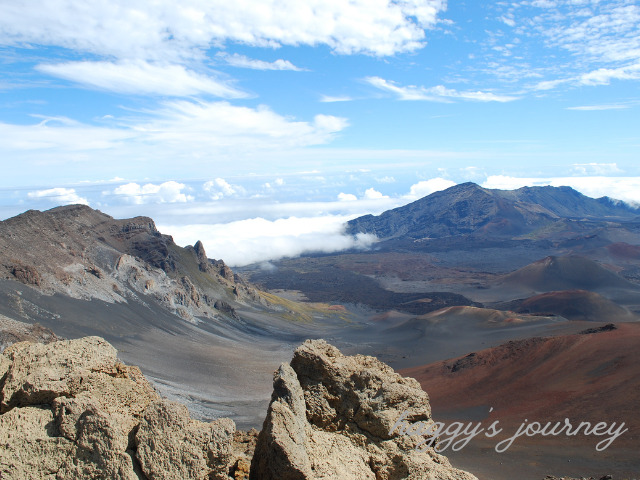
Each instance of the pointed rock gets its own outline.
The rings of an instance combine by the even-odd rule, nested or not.
[[[415,449],[420,439],[393,431],[394,424],[405,411],[407,422],[432,422],[428,397],[415,379],[402,377],[385,364],[370,356],[346,356],[323,340],[308,340],[295,351],[291,365],[283,364],[275,375],[273,395],[262,431],[259,435],[250,475],[251,480],[313,480],[327,478],[339,478],[345,480],[393,480],[408,479],[475,480],[473,475],[452,467],[446,458],[430,448],[420,451]]]

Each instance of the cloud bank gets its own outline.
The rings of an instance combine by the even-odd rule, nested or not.
[[[221,258],[230,266],[242,266],[258,262],[296,256],[306,253],[316,252],[329,253],[353,248],[360,249],[367,249],[377,240],[374,234],[359,234],[355,237],[344,235],[344,223],[354,216],[328,216],[302,218],[298,217],[281,218],[274,221],[258,218],[237,221],[224,224],[192,224],[184,226],[158,224],[159,231],[171,234],[176,242],[181,245],[193,244],[198,240],[202,241],[210,258]]]
[[[221,46],[226,42],[235,42],[252,46],[269,47],[325,44],[337,54],[362,53],[381,56],[414,50],[424,45],[425,29],[435,26],[437,14],[446,8],[446,0],[382,0],[374,2],[367,0],[306,0],[249,0],[238,2],[219,0],[157,0],[150,9],[144,0],[83,1],[65,0],[52,0],[38,4],[38,8],[25,8],[23,1],[3,2],[0,11],[0,42],[11,45],[29,44],[52,45],[122,59],[168,60],[173,61],[198,58],[211,46]]]

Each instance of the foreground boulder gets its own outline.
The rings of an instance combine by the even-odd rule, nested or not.
[[[0,478],[23,479],[41,478],[46,479],[228,479],[234,461],[233,450],[234,422],[226,418],[206,424],[190,418],[186,407],[161,398],[144,377],[138,368],[124,365],[117,360],[116,350],[100,337],[87,337],[82,339],[56,342],[47,345],[24,342],[10,345],[0,357]]]
[[[430,448],[423,451],[416,450],[418,440],[414,437],[392,432],[395,422],[406,411],[410,412],[409,422],[432,421],[428,397],[415,379],[401,377],[385,364],[372,357],[364,356],[345,356],[336,348],[322,340],[308,341],[295,351],[291,364],[282,364],[274,378],[274,390],[266,419],[258,439],[250,473],[251,480],[315,480],[324,479],[357,480],[397,480],[401,479],[442,480],[475,480],[473,475],[453,468],[447,459]]]

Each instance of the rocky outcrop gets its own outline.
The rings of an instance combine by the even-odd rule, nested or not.
[[[87,338],[43,344],[23,342],[10,345],[0,357],[0,478],[23,479],[103,479],[294,480],[338,479],[343,480],[475,480],[474,476],[454,468],[432,448],[416,449],[418,438],[394,431],[394,425],[403,413],[408,421],[432,422],[428,396],[414,379],[402,377],[373,357],[342,355],[339,350],[321,340],[306,342],[296,350],[291,364],[283,364],[275,375],[274,390],[263,431],[237,432],[233,420],[222,418],[206,423],[191,418],[186,407],[160,397],[137,368],[119,363],[115,349],[101,337]]]
[[[199,270],[206,273],[210,273],[214,271],[213,265],[210,262],[207,256],[202,242],[199,240],[194,244],[193,248],[196,255]]]
[[[161,398],[136,367],[127,366],[119,362],[114,348],[100,337],[88,337],[79,340],[61,341],[46,345],[24,342],[10,345],[0,357],[1,390],[0,395],[0,478],[25,479],[39,478],[54,479],[206,479],[229,479],[228,473],[237,462],[233,441],[236,426],[229,418],[206,423],[191,419],[186,407]]]
[[[445,457],[436,453],[432,447],[418,451],[418,438],[394,431],[394,425],[404,412],[410,412],[406,419],[410,422],[432,422],[428,397],[416,380],[402,377],[385,364],[372,357],[364,356],[345,356],[336,348],[322,340],[307,341],[295,351],[291,364],[283,364],[275,374],[274,390],[266,419],[258,439],[249,477],[255,480],[311,480],[319,479],[388,480],[411,479],[468,480],[476,479],[473,475],[453,468]]]

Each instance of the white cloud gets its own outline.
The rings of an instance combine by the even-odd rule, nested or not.
[[[119,186],[113,190],[113,194],[120,196],[127,201],[135,204],[154,203],[185,203],[193,200],[193,197],[181,192],[186,188],[185,184],[180,183],[173,181],[169,181],[161,184],[154,184],[150,183],[142,185],[133,182]]]
[[[376,181],[380,183],[386,184],[395,183],[396,181],[396,179],[394,177],[390,176],[383,176],[385,177],[377,178],[376,177]]]
[[[294,257],[304,253],[317,252],[328,253],[352,248],[365,249],[369,247],[376,241],[376,236],[369,234],[359,234],[356,238],[344,234],[344,223],[353,216],[322,216],[301,218],[295,217],[283,218],[272,221],[261,218],[255,218],[222,224],[196,224],[175,226],[167,225],[158,225],[159,231],[170,232],[176,242],[181,245],[193,244],[198,240],[202,241],[210,257],[221,258],[231,266],[239,266],[287,257]]]
[[[600,163],[592,162],[590,163],[577,163],[572,165],[572,171],[578,175],[609,175],[623,172],[617,165],[616,163]]]
[[[515,27],[516,23],[514,19],[513,14],[508,14],[500,17],[497,19],[499,20],[505,24],[511,27]]]
[[[349,124],[345,119],[324,115],[316,115],[312,121],[300,121],[280,115],[265,106],[254,108],[234,106],[225,101],[215,102],[177,100],[163,102],[158,109],[135,113],[127,118],[120,118],[110,122],[110,126],[92,126],[62,118],[46,118],[38,123],[30,125],[16,125],[0,123],[0,158],[14,158],[22,162],[25,169],[60,166],[68,166],[71,161],[80,166],[90,164],[97,171],[105,170],[104,175],[113,175],[113,170],[129,178],[144,178],[150,161],[164,172],[170,168],[175,173],[188,165],[202,167],[203,163],[217,158],[222,155],[233,155],[235,159],[244,158],[258,151],[273,150],[282,153],[291,149],[326,143]]]
[[[437,14],[446,8],[446,0],[380,0],[373,2],[369,0],[307,0],[248,0],[237,2],[218,0],[160,0],[151,4],[142,0],[88,0],[79,3],[73,0],[52,0],[31,5],[20,2],[3,2],[0,6],[0,43],[12,45],[27,44],[53,45],[91,53],[125,59],[173,60],[199,57],[208,48],[230,41],[256,46],[311,45],[325,44],[338,54],[365,53],[375,55],[387,55],[414,50],[424,45],[425,30],[436,25]]]
[[[371,85],[381,90],[396,94],[400,100],[413,100],[426,101],[447,102],[456,99],[477,101],[484,102],[507,102],[517,100],[518,97],[502,95],[497,95],[491,92],[475,91],[459,91],[447,88],[441,85],[427,88],[420,86],[399,86],[394,82],[383,79],[379,77],[366,77],[364,80]]]
[[[544,58],[554,58],[553,64],[539,62],[533,58],[528,58],[518,70],[521,78],[528,73],[536,73],[545,78],[531,88],[540,91],[550,90],[562,86],[590,86],[607,85],[616,80],[640,80],[640,37],[637,33],[640,28],[640,6],[626,0],[592,1],[573,1],[569,2],[530,2],[524,1],[511,4],[509,15],[519,15],[517,28],[513,35],[518,39],[529,39],[544,47],[548,53],[539,57]],[[506,37],[496,34],[490,36],[493,42],[507,42]],[[524,49],[515,51],[517,55],[526,56],[530,54]],[[522,43],[526,48],[531,44],[526,40]]]
[[[276,187],[282,187],[285,183],[284,179],[280,178],[276,178],[273,182],[267,182],[263,184],[263,188],[268,189],[266,190],[274,191]]]
[[[187,143],[192,150],[201,147],[215,148],[226,147],[249,148],[253,150],[264,148],[287,148],[327,143],[334,134],[345,128],[348,124],[345,119],[326,115],[316,115],[312,123],[293,120],[279,115],[265,106],[254,108],[234,106],[226,102],[208,102],[174,101],[165,103],[163,108],[154,112],[155,118],[145,124],[138,124],[133,127],[144,137],[157,143],[178,142],[183,145]]]
[[[211,199],[215,200],[219,200],[225,197],[235,196],[239,193],[244,193],[244,189],[239,186],[230,184],[225,180],[221,178],[216,178],[216,179],[208,181],[203,185],[203,189],[210,195]]]
[[[353,98],[349,96],[334,96],[324,95],[320,98],[320,102],[327,103],[347,102],[353,100]]]
[[[554,89],[560,85],[566,84],[572,82],[572,79],[557,79],[553,80],[549,80],[541,81],[537,83],[533,86],[533,90],[545,91]]]
[[[599,111],[610,110],[625,109],[629,108],[629,105],[617,104],[605,104],[601,105],[589,105],[583,106],[567,107],[568,110],[585,111]]]
[[[296,72],[306,71],[306,69],[300,68],[294,65],[289,61],[281,59],[278,59],[272,62],[254,59],[238,54],[229,55],[224,53],[218,53],[216,56],[225,60],[229,65],[237,67],[259,70],[291,71],[298,71]]]
[[[435,192],[447,189],[457,184],[452,181],[441,178],[434,178],[425,181],[421,181],[411,186],[409,193],[403,197],[410,200],[415,200],[429,195]]]
[[[610,84],[612,80],[633,80],[640,79],[640,62],[637,63],[617,68],[600,68],[581,75],[578,78],[578,84],[593,86],[598,85],[606,85]],[[640,58],[640,51],[638,54]]]
[[[640,177],[587,176],[545,178],[529,177],[515,177],[500,175],[489,176],[482,186],[486,188],[506,189],[510,190],[528,186],[543,186],[548,185],[557,187],[562,186],[569,186],[589,197],[597,198],[606,196],[634,204],[640,204]]]
[[[38,200],[44,199],[54,204],[59,205],[79,204],[90,205],[87,199],[79,196],[74,189],[70,188],[55,187],[57,188],[54,188],[28,192],[27,196],[31,199]]]
[[[219,81],[207,75],[197,73],[187,69],[183,65],[167,64],[155,64],[140,60],[129,60],[116,63],[105,61],[84,61],[53,64],[40,64],[35,68],[44,73],[94,88],[122,93],[135,94],[169,96],[185,96],[207,94],[225,98],[245,98],[247,94],[234,88],[227,83]]]
[[[139,124],[134,127],[146,139],[162,144],[177,142],[181,146],[188,144],[191,150],[232,147],[242,150],[246,149],[257,150],[265,148],[287,148],[321,144],[329,141],[335,133],[345,128],[347,124],[346,119],[324,115],[316,115],[312,123],[295,121],[277,114],[265,106],[254,108],[234,106],[226,102],[202,102],[176,101],[165,103],[164,108],[153,113],[157,116],[147,124]]]
[[[372,200],[378,199],[382,199],[389,198],[389,197],[384,195],[380,192],[374,189],[374,188],[370,188],[366,190],[362,198]]]
[[[36,124],[26,125],[0,123],[0,150],[5,158],[9,158],[18,151],[39,151],[43,154],[51,154],[55,151],[76,152],[108,149],[115,148],[136,135],[133,131],[124,129],[90,126],[66,119],[48,118]],[[69,158],[60,158],[60,162],[68,162]],[[39,154],[38,159],[43,158]]]
[[[612,80],[635,80],[640,79],[640,61],[636,63],[617,68],[600,68],[574,76],[554,80],[538,82],[534,87],[534,90],[551,90],[562,84],[567,84],[588,86],[609,85]],[[597,109],[586,107],[575,107],[570,109],[582,110]],[[607,109],[616,108],[614,105]],[[638,56],[640,57],[640,44]],[[626,108],[624,107],[616,107],[619,108]]]
[[[349,194],[341,192],[342,193],[339,193],[337,197],[339,201],[357,201],[357,199],[356,195],[352,194]]]

